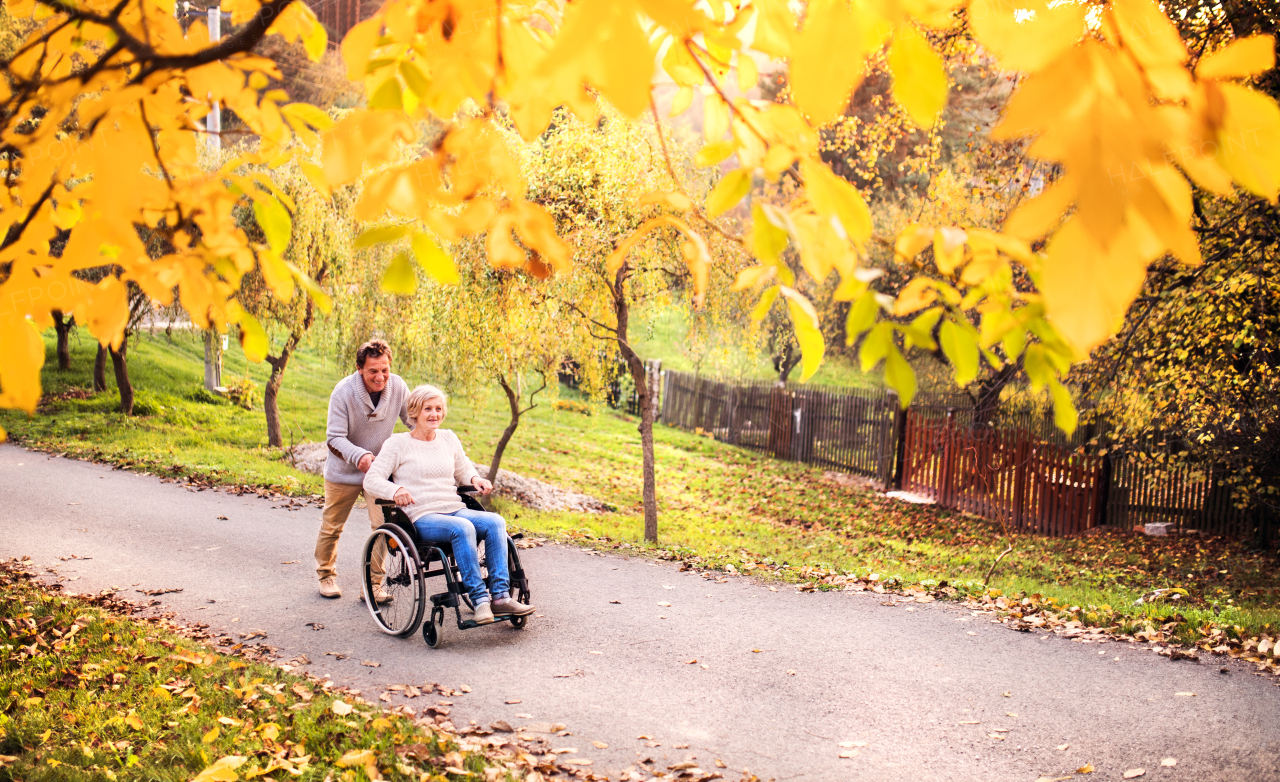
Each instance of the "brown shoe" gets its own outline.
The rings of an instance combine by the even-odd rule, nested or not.
[[[323,597],[332,599],[341,597],[341,589],[337,586],[335,577],[331,576],[321,580],[319,589],[320,593]]]
[[[495,616],[509,615],[520,616],[525,616],[533,613],[537,609],[533,606],[526,605],[510,597],[495,599],[492,603],[492,611]]]

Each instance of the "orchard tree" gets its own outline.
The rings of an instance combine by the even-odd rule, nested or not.
[[[283,248],[251,238],[228,217],[248,200],[271,216],[269,235],[287,235],[292,212],[249,167],[284,164],[323,132],[320,166],[298,164],[319,191],[361,182],[357,220],[415,220],[447,243],[483,234],[489,263],[543,278],[571,267],[571,254],[549,210],[533,202],[501,135],[508,120],[526,141],[540,137],[563,105],[588,124],[597,120],[601,99],[629,118],[651,107],[655,65],[679,85],[676,107],[703,101],[705,163],[730,166],[705,199],[670,200],[617,249],[677,239],[695,300],[706,293],[709,226],[697,217],[727,212],[760,181],[795,180],[794,198],[783,206],[752,209],[738,238],[760,261],[738,284],[759,287],[761,307],[785,300],[803,353],[802,378],[816,371],[824,348],[819,313],[796,285],[797,275],[836,280],[861,316],[851,326],[866,355],[909,402],[916,379],[900,348],[911,327],[882,318],[942,307],[939,321],[960,356],[980,352],[994,363],[1020,358],[1033,384],[1049,386],[1058,405],[1070,406],[1061,375],[1110,336],[1143,284],[1148,264],[1168,253],[1187,265],[1200,261],[1191,184],[1223,197],[1239,189],[1274,202],[1280,187],[1280,106],[1245,82],[1274,67],[1275,39],[1263,34],[1191,52],[1154,0],[1077,3],[916,0],[851,5],[843,0],[812,0],[799,20],[786,0],[745,0],[708,4],[684,0],[584,0],[535,4],[494,0],[391,0],[345,36],[341,51],[350,79],[362,82],[369,102],[331,127],[325,114],[268,86],[280,74],[272,60],[249,54],[269,32],[300,42],[314,60],[324,55],[326,39],[313,14],[298,0],[233,0],[231,34],[212,44],[198,22],[185,31],[160,0],[15,0],[9,12],[34,24],[4,64],[0,143],[8,186],[0,200],[9,227],[0,249],[0,405],[35,410],[44,351],[38,330],[50,326],[53,309],[75,316],[101,344],[119,346],[126,325],[130,282],[162,305],[177,297],[199,328],[240,323],[249,356],[266,357],[266,334],[237,297],[246,272],[310,279],[282,259]],[[840,114],[875,56],[886,58],[893,99],[920,128],[931,128],[948,100],[948,74],[928,35],[963,25],[1002,69],[1022,74],[993,138],[1036,137],[1027,154],[1064,172],[1044,193],[1020,205],[999,230],[920,224],[891,237],[875,233],[864,197],[821,159],[818,129]],[[215,100],[233,110],[249,135],[240,156],[212,172],[201,169],[194,155],[203,118]],[[909,264],[932,245],[937,274],[922,267],[889,306],[869,289],[871,243],[894,245],[895,257]],[[756,55],[786,63],[793,104],[757,103],[728,95],[726,79],[755,84]],[[170,251],[152,259],[138,239],[138,226],[164,232]],[[73,272],[111,263],[122,272],[95,285],[77,285]],[[399,154],[426,131],[438,139],[409,161]],[[616,287],[633,262],[621,251],[607,267]],[[46,251],[58,231],[75,227],[61,258]],[[1032,275],[1033,292],[1010,285],[1015,265]]]

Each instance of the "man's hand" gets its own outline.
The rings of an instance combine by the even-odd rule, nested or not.
[[[481,477],[477,476],[472,479],[472,486],[476,489],[483,495],[487,496],[492,492],[493,486],[491,482]]]
[[[356,467],[362,472],[367,472],[370,468],[374,460],[374,456],[370,453],[365,453],[360,459]]]
[[[406,488],[400,487],[393,496],[393,499],[398,506],[402,507],[414,504],[414,500]]]

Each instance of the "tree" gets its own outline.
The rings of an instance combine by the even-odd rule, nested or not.
[[[283,447],[282,426],[278,398],[289,361],[315,323],[317,300],[327,307],[330,299],[323,289],[331,277],[340,274],[350,255],[355,223],[351,213],[353,195],[350,188],[339,189],[326,198],[309,185],[297,162],[263,171],[281,200],[286,200],[292,213],[283,260],[290,270],[299,273],[296,279],[305,278],[305,291],[294,291],[294,276],[282,275],[270,279],[258,269],[251,271],[242,281],[239,299],[244,309],[261,323],[266,333],[268,348],[264,359],[272,368],[263,395],[268,446]],[[255,210],[241,209],[246,228],[266,236]],[[263,222],[269,224],[270,216],[263,216]]]
[[[560,105],[592,123],[602,99],[630,118],[650,107],[655,56],[680,89],[675,102],[687,106],[705,87],[703,163],[737,161],[702,202],[672,206],[694,251],[683,255],[696,299],[704,295],[709,257],[697,212],[725,213],[750,192],[753,178],[795,180],[795,198],[783,209],[752,209],[743,240],[761,262],[738,281],[744,289],[760,284],[763,309],[784,300],[802,350],[802,378],[815,372],[825,349],[819,312],[796,285],[796,275],[837,280],[858,316],[849,331],[864,340],[862,355],[909,401],[917,379],[902,354],[914,327],[884,320],[867,290],[867,246],[888,243],[906,263],[934,244],[938,275],[921,271],[900,292],[891,310],[901,316],[938,307],[940,343],[961,371],[1000,343],[1065,410],[1071,404],[1060,377],[1108,336],[1141,287],[1148,263],[1169,252],[1186,264],[1199,260],[1189,182],[1222,196],[1238,187],[1274,202],[1280,187],[1280,112],[1274,99],[1242,83],[1275,63],[1272,37],[1248,37],[1192,60],[1176,29],[1152,0],[1113,0],[1104,7],[1030,0],[1026,8],[991,0],[849,4],[841,0],[812,0],[800,25],[784,0],[697,4],[689,0],[588,0],[544,6],[471,0],[419,4],[392,0],[346,35],[341,48],[350,79],[363,82],[369,103],[330,128],[327,115],[268,87],[276,66],[250,53],[270,31],[300,42],[314,60],[325,52],[325,33],[306,6],[292,0],[242,0],[233,6],[234,33],[211,45],[196,23],[185,36],[167,4],[156,0],[71,4],[50,0],[16,0],[9,11],[36,24],[6,63],[0,137],[8,185],[0,205],[10,226],[0,250],[5,275],[0,283],[0,405],[33,410],[39,397],[40,339],[56,301],[103,344],[119,345],[129,306],[121,286],[72,286],[72,271],[112,262],[152,299],[166,305],[176,294],[199,328],[240,323],[250,356],[265,358],[266,333],[235,297],[248,271],[310,279],[284,266],[272,237],[288,236],[289,209],[244,166],[286,163],[293,135],[308,145],[325,132],[320,167],[300,166],[321,192],[362,181],[358,220],[418,219],[447,242],[483,234],[495,268],[522,268],[537,278],[568,269],[570,256],[547,210],[528,200],[500,134],[507,116],[526,141],[542,135]],[[1029,156],[1061,166],[1063,174],[1046,192],[1020,206],[998,232],[945,225],[911,227],[893,238],[875,234],[864,198],[821,159],[818,129],[840,114],[873,57],[886,58],[893,99],[919,127],[931,128],[948,99],[948,76],[928,33],[964,25],[1004,69],[1025,74],[992,137],[1036,137]],[[196,131],[212,100],[230,107],[254,137],[233,164],[205,173],[195,161]],[[755,83],[753,52],[786,62],[794,106],[731,99],[723,82],[736,69],[740,83]],[[244,199],[271,215],[263,245],[225,218]],[[161,229],[173,249],[152,260],[130,227]],[[400,150],[427,130],[439,140],[411,161],[396,160]],[[69,225],[77,227],[62,257],[51,263],[42,248]],[[1015,264],[1033,273],[1034,293],[1004,284]],[[794,246],[798,269],[783,257],[785,247]]]

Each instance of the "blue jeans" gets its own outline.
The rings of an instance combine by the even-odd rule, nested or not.
[[[414,527],[422,540],[429,543],[450,543],[464,586],[474,605],[489,602],[491,593],[498,598],[508,597],[510,591],[507,554],[507,538],[505,520],[499,514],[463,508],[450,514],[428,513],[414,520]],[[488,588],[481,576],[476,540],[485,542],[487,568],[490,575]]]

